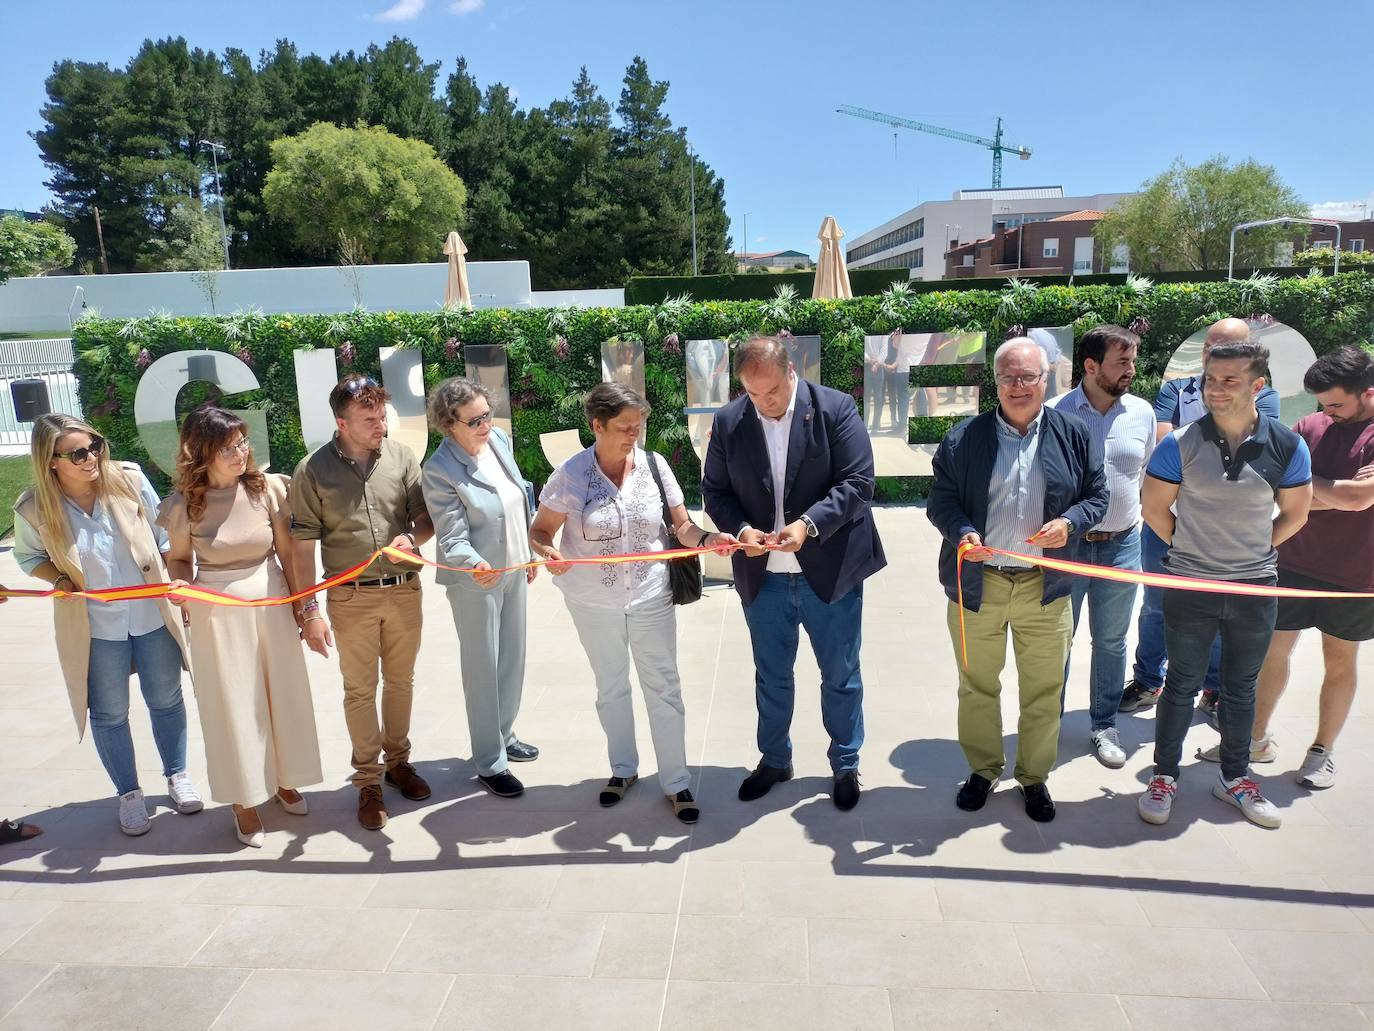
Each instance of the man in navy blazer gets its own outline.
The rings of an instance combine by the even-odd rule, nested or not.
[[[852,396],[799,378],[783,343],[774,337],[756,337],[741,347],[736,368],[746,393],[715,413],[701,484],[706,512],[720,529],[734,534],[748,547],[733,554],[733,572],[752,640],[761,762],[739,788],[740,800],[753,801],[792,776],[790,730],[795,690],[794,667],[801,627],[805,627],[820,666],[822,719],[832,742],[828,754],[834,776],[833,801],[844,811],[859,801],[858,754],[863,741],[862,684],[859,661],[863,580],[887,564],[871,513],[875,471],[871,445]]]
[[[1109,498],[1101,445],[1093,442],[1088,425],[1075,415],[1044,406],[1048,363],[1044,350],[1024,336],[1004,342],[993,357],[999,406],[956,426],[944,438],[934,458],[935,480],[926,508],[929,519],[943,535],[938,574],[948,597],[947,622],[959,666],[958,738],[972,771],[955,799],[960,809],[980,810],[1005,768],[999,684],[1010,627],[1019,680],[1020,713],[1015,773],[1029,817],[1043,823],[1053,819],[1056,811],[1045,782],[1057,756],[1064,671],[1073,631],[1070,576],[986,550],[988,546],[1027,555],[1067,558],[1070,539],[1097,525],[1105,514]],[[958,547],[969,544],[962,571],[964,613],[961,627],[956,576]],[[964,669],[961,636],[967,634],[968,665]]]

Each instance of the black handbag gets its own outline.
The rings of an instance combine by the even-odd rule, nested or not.
[[[684,605],[700,600],[703,594],[704,579],[698,555],[668,560],[668,573],[674,605]],[[653,452],[646,452],[648,463],[663,504],[663,519],[667,535],[668,550],[675,550],[685,546],[676,537],[657,460],[660,456]]]

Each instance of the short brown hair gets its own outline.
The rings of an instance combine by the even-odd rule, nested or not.
[[[631,388],[612,381],[599,383],[587,394],[584,404],[584,410],[590,427],[596,420],[606,424],[627,408],[635,408],[647,418],[652,410],[648,402]]]
[[[390,400],[390,394],[371,377],[361,373],[351,373],[344,376],[331,391],[329,398],[330,407],[335,417],[339,419],[350,404],[356,404],[365,408],[370,408],[383,405]]]
[[[736,364],[737,375],[742,376],[747,370],[756,365],[772,365],[786,373],[792,360],[785,344],[776,336],[759,335],[752,337],[741,345],[737,353]]]
[[[1204,363],[1204,370],[1207,364],[1214,361],[1243,360],[1247,361],[1247,370],[1252,381],[1260,377],[1267,377],[1269,373],[1268,364],[1270,354],[1267,348],[1257,343],[1251,342],[1236,343],[1228,342],[1212,346]]]
[[[479,398],[486,399],[490,406],[490,394],[485,386],[473,380],[455,376],[441,382],[432,390],[427,403],[427,411],[431,425],[442,433],[447,434],[458,421],[458,410]]]

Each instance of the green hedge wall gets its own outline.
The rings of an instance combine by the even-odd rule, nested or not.
[[[810,297],[814,287],[815,270],[772,273],[738,273],[691,277],[681,276],[631,277],[625,285],[625,301],[627,305],[655,305],[671,298],[687,294],[697,301],[718,300],[766,300],[772,298],[778,286],[791,286],[800,297]],[[855,296],[877,295],[888,289],[894,281],[905,281],[909,275],[906,269],[862,269],[849,271],[851,290]]]
[[[1135,279],[1122,286],[1047,286],[1021,281],[1001,290],[916,293],[900,288],[847,301],[809,300],[666,302],[652,307],[355,313],[340,315],[266,315],[250,312],[218,317],[152,316],[130,320],[83,319],[74,333],[82,407],[119,456],[145,461],[132,419],[137,378],[151,361],[169,352],[198,346],[232,352],[253,366],[263,389],[233,399],[236,406],[266,408],[274,466],[289,471],[303,454],[292,353],[295,348],[335,347],[341,369],[379,374],[380,346],[418,347],[424,354],[426,387],[462,371],[464,344],[503,344],[508,351],[517,457],[526,475],[539,484],[551,472],[538,443],[540,433],[582,426],[581,395],[600,380],[600,344],[613,336],[645,342],[647,395],[654,408],[648,427],[649,445],[667,456],[689,494],[699,487],[699,472],[686,430],[682,344],[692,338],[730,338],[757,331],[821,335],[823,383],[859,396],[862,390],[862,336],[900,328],[913,332],[985,329],[993,346],[1017,327],[1074,325],[1078,334],[1103,321],[1132,326],[1144,337],[1136,392],[1151,398],[1170,355],[1181,340],[1222,316],[1267,314],[1303,332],[1319,354],[1345,342],[1369,346],[1374,338],[1374,276],[1355,271],[1335,276],[1152,285]],[[880,479],[879,500],[907,500],[925,493],[919,478]],[[952,419],[912,419],[912,440],[938,441]],[[207,387],[184,390],[180,409],[200,401]],[[983,407],[995,405],[995,390],[984,371]],[[957,383],[965,370],[947,367],[929,371]]]

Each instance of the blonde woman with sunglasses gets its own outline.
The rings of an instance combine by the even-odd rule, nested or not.
[[[58,653],[79,735],[84,736],[88,716],[97,751],[118,793],[120,828],[127,835],[142,835],[152,826],[140,782],[128,720],[130,670],[137,671],[173,808],[186,815],[204,807],[201,797],[186,773],[187,720],[180,685],[186,654],[181,615],[166,599],[108,602],[59,597],[53,604]],[[67,592],[169,581],[163,557],[168,537],[152,522],[160,499],[137,464],[110,461],[107,442],[88,424],[72,416],[50,413],[35,420],[31,448],[33,486],[15,503],[15,559],[25,572]]]

